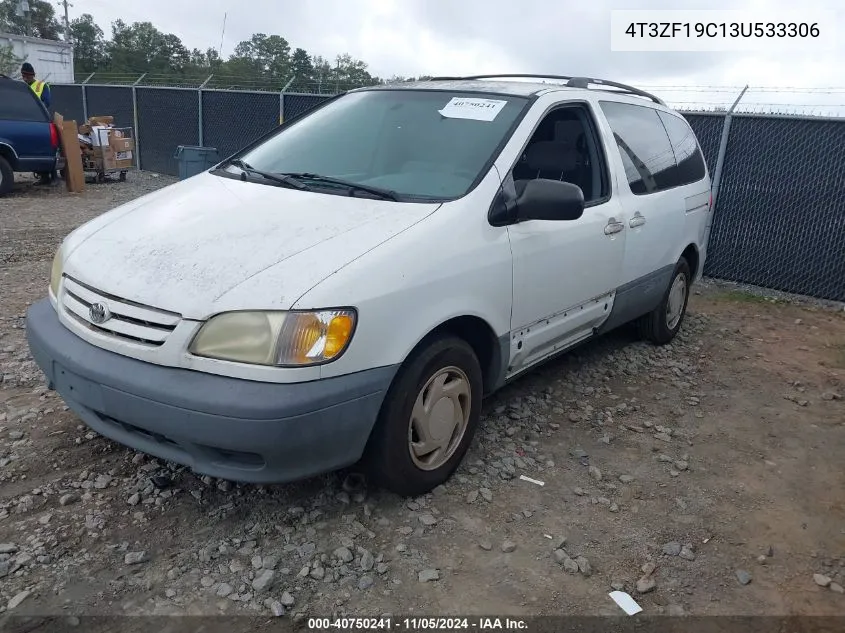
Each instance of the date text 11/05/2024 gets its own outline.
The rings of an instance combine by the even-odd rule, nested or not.
[[[375,618],[308,618],[306,627],[308,631],[407,631],[449,631],[456,630],[495,631],[499,630],[526,631],[528,626],[525,620],[512,618],[484,617],[467,618],[461,617],[414,617],[400,618],[379,617]]]
[[[675,37],[726,38],[815,38],[820,36],[819,23],[772,22],[630,22],[624,33],[633,38],[671,38]]]

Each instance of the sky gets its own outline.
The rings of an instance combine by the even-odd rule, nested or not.
[[[816,113],[845,112],[845,78],[841,61],[845,56],[845,4],[840,0],[659,0],[173,0],[145,0],[141,2],[116,2],[112,0],[74,0],[70,17],[89,12],[108,35],[112,20],[150,21],[163,31],[176,33],[189,48],[220,47],[224,18],[227,14],[222,50],[226,57],[237,43],[257,32],[283,35],[291,44],[330,59],[343,52],[369,63],[370,72],[378,76],[441,75],[499,73],[546,73],[600,77],[649,88],[672,102],[711,105],[732,102],[744,84],[781,90],[750,90],[742,102],[747,105],[771,103],[804,107]],[[610,50],[611,9],[731,9],[748,11],[754,20],[767,21],[798,7],[807,10],[826,10],[830,19],[819,26],[839,39],[838,50],[820,50],[800,41],[788,52],[771,47],[757,52],[620,52]],[[665,90],[666,86],[685,87],[681,90]]]

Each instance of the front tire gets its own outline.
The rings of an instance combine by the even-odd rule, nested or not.
[[[660,303],[656,309],[640,318],[638,322],[639,333],[642,338],[658,345],[665,345],[673,340],[681,328],[686,312],[692,279],[690,269],[686,259],[682,257],[676,265],[668,287]]]
[[[365,465],[375,484],[403,496],[420,496],[446,481],[455,471],[468,449],[479,422],[482,397],[482,374],[479,362],[472,348],[462,339],[449,335],[437,336],[416,351],[400,369],[385,398],[365,456]]]

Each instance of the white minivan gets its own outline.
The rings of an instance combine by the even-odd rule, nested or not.
[[[543,361],[622,324],[637,320],[642,336],[658,345],[670,342],[681,327],[691,284],[702,272],[711,213],[710,180],[696,137],[685,119],[652,95],[623,84],[585,78],[517,76],[479,76],[366,88],[345,93],[279,128],[211,170],[125,204],[79,227],[63,241],[53,263],[49,297],[28,309],[27,328],[30,350],[52,386],[89,427],[113,440],[211,476],[242,482],[285,482],[361,463],[379,484],[402,495],[419,495],[445,481],[460,464],[479,422],[482,398]]]

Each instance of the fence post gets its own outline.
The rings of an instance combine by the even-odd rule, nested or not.
[[[279,117],[279,125],[283,125],[282,124],[284,120],[284,115],[285,93],[297,76],[294,74],[282,88],[280,92]]]
[[[141,171],[140,135],[137,96],[136,86],[143,80],[147,73],[143,73],[132,85],[131,90],[133,106],[133,119],[136,159],[136,168]]]
[[[747,84],[742,90],[734,102],[725,114],[718,153],[711,186],[712,206],[704,240],[704,248],[706,252],[715,215],[726,154],[732,119],[732,114],[747,90],[749,89]]]
[[[204,133],[203,100],[203,89],[214,75],[212,74],[199,86],[198,91],[198,146],[204,146]]]
[[[81,84],[82,95],[82,99],[83,115],[85,121],[87,121],[89,116],[88,114],[87,99],[86,85],[91,78],[96,74],[93,71]]]

